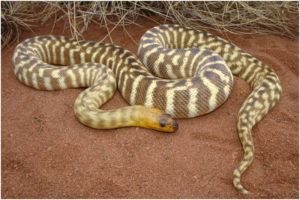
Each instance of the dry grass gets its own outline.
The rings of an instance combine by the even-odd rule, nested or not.
[[[18,4],[11,2],[1,2],[1,42],[2,46],[6,46],[9,42],[15,41],[18,37],[20,33],[20,27],[29,29],[31,28],[29,27],[33,25],[32,23],[34,19],[33,15],[28,12],[29,5],[25,3],[16,3]]]
[[[31,2],[32,3],[24,2],[17,2],[1,1],[1,40],[2,48],[6,46],[11,42],[17,41],[22,30],[28,30],[32,31],[32,27],[36,26],[39,21],[44,18],[44,12],[46,12],[46,10],[41,10],[37,12],[35,9],[39,7],[39,3]]]
[[[2,47],[17,39],[22,29],[31,29],[31,27],[39,23],[44,23],[52,17],[54,20],[53,28],[57,21],[63,20],[67,26],[64,26],[70,30],[73,37],[79,39],[92,22],[107,29],[107,36],[112,41],[110,34],[117,26],[123,26],[125,33],[129,34],[125,27],[128,25],[137,24],[137,19],[142,17],[154,21],[158,24],[165,23],[177,23],[203,29],[211,29],[241,34],[257,33],[264,34],[277,34],[293,38],[298,36],[298,31],[299,27],[298,16],[299,3],[297,1],[291,2],[287,1],[281,2],[192,2],[171,2],[167,1],[161,2],[138,2],[132,1],[128,2],[124,1],[115,1],[111,2],[1,2],[1,13]]]

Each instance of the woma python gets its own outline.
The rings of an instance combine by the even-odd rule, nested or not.
[[[272,69],[251,55],[225,40],[206,32],[176,25],[162,25],[148,30],[141,39],[138,51],[139,60],[136,55],[121,47],[113,44],[106,44],[90,41],[77,41],[61,36],[39,36],[27,39],[17,46],[13,55],[14,73],[20,81],[28,86],[41,90],[57,90],[69,88],[89,87],[76,98],[74,109],[75,114],[81,123],[93,128],[104,129],[133,126],[144,127],[166,132],[174,132],[177,128],[177,122],[171,117],[180,118],[189,118],[209,113],[225,102],[231,92],[233,81],[232,73],[249,83],[253,90],[243,104],[238,115],[237,131],[244,150],[243,158],[233,173],[233,183],[236,189],[243,193],[249,193],[240,183],[241,176],[253,161],[254,149],[251,133],[252,127],[265,116],[272,107],[279,101],[282,90],[279,79]],[[124,98],[131,106],[110,110],[102,110],[98,108],[112,97],[117,87]]]

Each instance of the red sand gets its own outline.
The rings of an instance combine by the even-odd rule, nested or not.
[[[12,70],[12,54],[16,44],[2,51],[2,194],[2,198],[241,198],[245,197],[258,198],[299,198],[298,131],[299,116],[298,99],[298,80],[299,72],[298,41],[271,35],[260,36],[256,35],[225,35],[225,37],[272,67],[277,73],[282,81],[283,93],[281,100],[253,130],[254,141],[256,150],[254,163],[243,177],[242,182],[252,193],[248,196],[239,195],[232,185],[232,172],[242,157],[242,149],[236,130],[237,114],[244,100],[250,92],[250,87],[243,81],[237,78],[230,98],[223,106],[211,114],[193,119],[179,120],[179,131],[169,135],[139,128],[128,128],[113,130],[97,130],[86,127],[78,122],[73,113],[73,104],[77,95],[82,91],[78,89],[72,89],[61,91],[39,91],[25,86],[16,80]],[[136,53],[137,47],[121,29],[117,28],[112,34],[113,42]],[[92,25],[85,34],[86,40],[101,40],[107,32]],[[127,29],[137,41],[145,31],[155,25],[151,23],[143,23],[144,27],[131,26]],[[23,32],[21,40],[37,35],[50,34],[51,27],[46,25],[34,29],[35,33]],[[124,106],[125,102],[117,91],[112,100],[103,107],[107,109]],[[53,34],[62,35],[63,25],[59,24],[54,30]]]

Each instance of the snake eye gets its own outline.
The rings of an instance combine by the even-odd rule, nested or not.
[[[164,114],[159,121],[161,127],[165,127],[167,124],[167,117],[164,117]]]

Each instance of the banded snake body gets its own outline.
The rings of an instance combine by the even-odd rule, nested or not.
[[[149,30],[141,37],[138,54],[143,64],[135,54],[117,45],[90,41],[78,41],[61,36],[38,36],[24,40],[16,48],[13,56],[14,72],[18,79],[28,86],[41,90],[57,90],[69,88],[88,87],[76,99],[74,108],[75,114],[80,122],[90,127],[101,129],[108,129],[131,126],[138,126],[166,132],[174,132],[177,128],[177,122],[171,117],[180,118],[194,117],[208,113],[214,110],[226,101],[231,91],[233,83],[233,74],[249,83],[253,90],[243,104],[238,114],[237,130],[244,152],[243,158],[233,173],[233,183],[235,188],[242,193],[249,193],[240,182],[241,176],[253,161],[254,149],[251,132],[253,126],[264,117],[273,106],[279,101],[282,90],[279,79],[272,69],[251,55],[225,40],[206,32],[176,25],[160,25]],[[124,107],[111,110],[102,110],[98,108],[112,97],[117,87],[124,98],[131,106]]]

